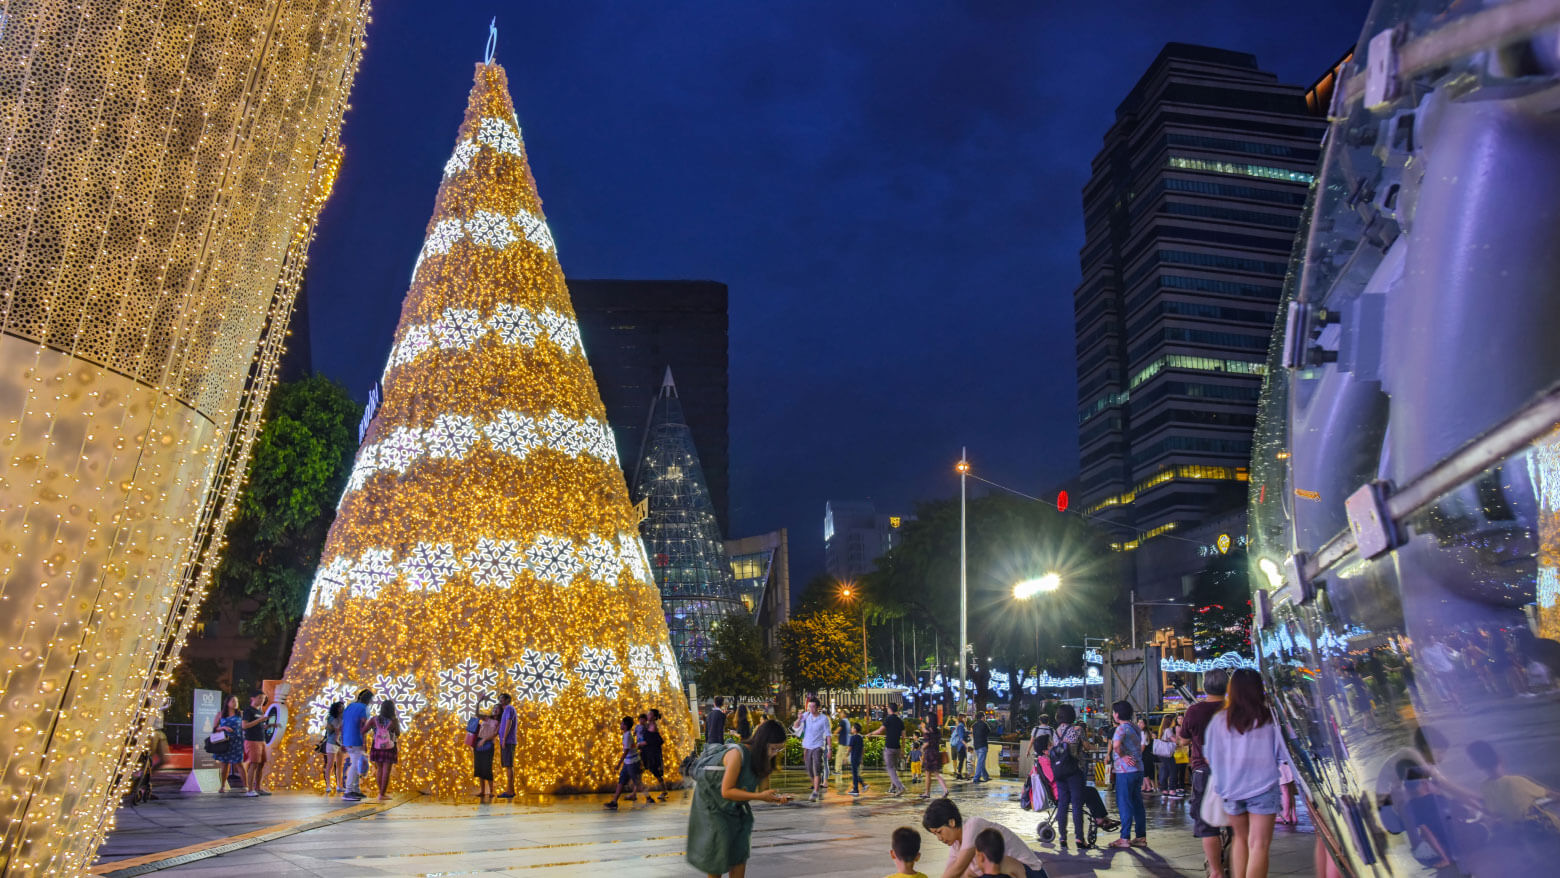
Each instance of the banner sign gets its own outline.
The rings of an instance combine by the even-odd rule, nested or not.
[[[221,707],[222,693],[216,690],[194,689],[193,694],[192,721],[193,769],[217,768],[217,762],[214,756],[204,750],[205,737],[209,735],[219,716]]]

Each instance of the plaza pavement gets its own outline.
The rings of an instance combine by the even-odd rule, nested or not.
[[[696,874],[683,860],[689,792],[674,790],[665,804],[626,803],[616,814],[600,808],[605,796],[536,798],[480,804],[474,798],[456,803],[403,794],[384,807],[370,801],[360,805],[302,792],[254,798],[179,793],[164,787],[158,800],[119,811],[116,828],[102,849],[97,874],[125,876],[153,871],[179,876],[349,876],[570,875],[685,876]],[[889,833],[899,825],[919,827],[923,800],[885,797],[886,776],[870,772],[871,791],[859,800],[832,791],[822,804],[757,805],[750,876],[850,876],[878,878],[894,871],[887,855]],[[1007,824],[1040,851],[1052,878],[1080,876],[1196,877],[1203,873],[1201,849],[1190,835],[1185,800],[1149,799],[1149,849],[1075,851],[1035,841],[1036,817],[1017,806],[1018,783],[1001,780],[982,785],[954,784],[953,797],[963,811]],[[1304,876],[1312,871],[1313,836],[1303,813],[1299,829],[1279,828],[1273,843],[1273,876]],[[936,878],[948,849],[924,832],[922,870]],[[782,774],[775,786],[785,791],[804,791],[807,778],[793,769]],[[227,852],[209,857],[212,844]],[[185,851],[170,863],[169,851]]]

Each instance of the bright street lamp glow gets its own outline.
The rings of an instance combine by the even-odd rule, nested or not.
[[[1061,579],[1058,573],[1048,573],[1040,577],[1021,581],[1013,586],[1013,596],[1020,600],[1026,600],[1035,595],[1044,592],[1053,592],[1059,589],[1061,585]]]

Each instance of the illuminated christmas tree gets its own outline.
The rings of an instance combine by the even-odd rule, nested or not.
[[[383,401],[367,433],[326,545],[288,669],[290,731],[278,757],[278,782],[296,787],[322,786],[315,747],[331,700],[347,700],[364,686],[394,699],[409,730],[401,740],[397,786],[447,795],[471,791],[470,752],[461,745],[465,724],[484,696],[512,692],[522,728],[516,758],[517,785],[531,792],[601,788],[614,780],[619,717],[659,707],[670,766],[692,747],[692,729],[663,615],[617,455],[527,159],[501,66],[478,64],[474,87],[435,203],[383,379]]]

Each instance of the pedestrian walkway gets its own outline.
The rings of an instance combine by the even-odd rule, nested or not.
[[[393,808],[355,806],[330,797],[284,792],[262,800],[159,792],[164,798],[119,813],[118,826],[101,852],[104,862],[139,858],[138,875],[158,868],[155,850],[172,851],[197,843],[264,831],[286,821],[336,817],[347,819],[281,835],[207,859],[169,864],[162,874],[196,877],[259,873],[268,878],[295,876],[399,875],[406,876],[506,874],[549,876],[609,874],[628,876],[687,876],[693,874],[683,859],[689,793],[674,790],[666,804],[624,803],[620,813],[601,810],[605,796],[537,797],[483,804],[414,797]],[[750,876],[853,876],[877,878],[893,870],[886,856],[890,831],[903,824],[919,828],[924,802],[911,796],[887,798],[885,775],[859,800],[832,790],[820,804],[757,805]],[[1201,849],[1190,835],[1185,802],[1149,801],[1150,849],[1076,852],[1034,842],[1036,817],[1017,806],[1018,783],[1006,780],[980,785],[954,784],[953,798],[964,812],[1007,824],[1040,851],[1053,878],[1080,876],[1201,876]],[[1280,828],[1273,844],[1273,876],[1309,874],[1314,840],[1305,821],[1299,830]],[[946,857],[946,848],[925,832],[923,871],[936,875]],[[786,792],[806,789],[805,773],[785,770],[775,784]]]

